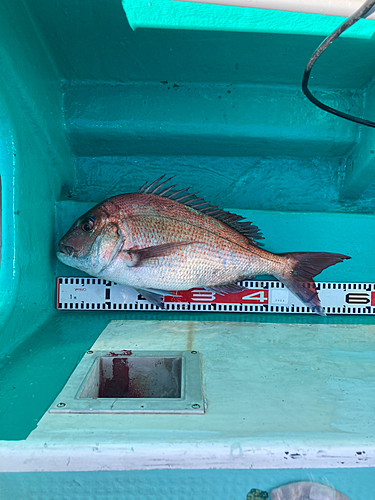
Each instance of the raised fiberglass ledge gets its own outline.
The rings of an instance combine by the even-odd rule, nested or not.
[[[216,83],[165,82],[141,82],[122,84],[78,84],[66,85],[64,89],[64,102],[67,134],[74,153],[78,156],[107,156],[110,150],[111,156],[132,155],[212,155],[213,151],[219,156],[267,156],[278,155],[290,157],[339,157],[347,155],[356,145],[358,138],[357,125],[330,115],[309,103],[299,88],[284,86],[243,85],[230,83]],[[318,96],[331,106],[344,109],[353,105],[361,105],[362,100],[357,91],[348,90],[316,92]]]
[[[202,383],[206,407],[205,415],[126,414],[119,415],[45,414],[37,428],[26,441],[1,444],[0,471],[122,470],[186,468],[200,469],[365,467],[375,465],[375,402],[374,352],[373,345],[375,325],[337,325],[259,324],[228,322],[150,321],[111,322],[92,347],[93,351],[117,350],[144,350],[199,351],[202,365]]]

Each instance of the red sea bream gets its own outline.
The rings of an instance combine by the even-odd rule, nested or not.
[[[163,307],[163,295],[172,294],[171,290],[186,290],[196,287],[205,288],[222,294],[236,292],[245,289],[237,282],[260,275],[271,275],[277,278],[308,306],[318,314],[325,315],[312,278],[325,268],[349,258],[345,255],[321,252],[315,253],[305,252],[274,254],[260,248],[258,240],[263,238],[258,228],[249,222],[243,221],[243,217],[224,211],[212,206],[194,194],[187,194],[188,188],[173,192],[174,186],[164,188],[169,179],[161,182],[164,176],[148,186],[144,185],[138,192],[114,196],[96,206],[77,220],[60,242],[57,257],[65,264],[84,271],[90,275],[132,287],[154,304]]]

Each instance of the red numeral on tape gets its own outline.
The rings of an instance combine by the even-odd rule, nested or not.
[[[178,297],[166,296],[164,298],[164,303],[183,303],[187,302],[194,303],[224,303],[247,304],[267,305],[269,298],[268,290],[264,289],[251,289],[235,293],[230,293],[223,295],[203,289],[191,289],[193,290],[175,292],[179,295]]]

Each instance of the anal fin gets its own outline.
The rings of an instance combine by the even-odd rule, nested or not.
[[[148,301],[154,305],[162,309],[165,309],[164,301],[163,300],[164,296],[176,296],[178,295],[167,290],[153,289],[135,288],[136,291],[141,295]]]
[[[206,290],[214,292],[220,295],[224,295],[227,293],[235,293],[247,290],[247,288],[237,284],[233,283],[234,284],[219,285],[207,287],[204,287]]]

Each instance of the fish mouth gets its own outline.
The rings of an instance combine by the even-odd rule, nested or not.
[[[60,243],[59,246],[61,254],[62,253],[68,256],[73,256],[75,252],[75,248],[69,245],[64,245]]]

